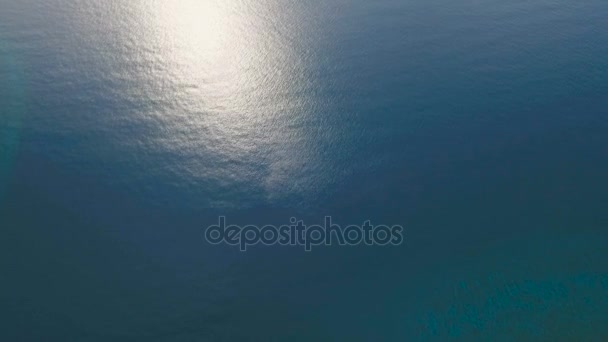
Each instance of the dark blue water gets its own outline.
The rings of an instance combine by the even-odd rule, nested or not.
[[[259,1],[239,0],[163,1],[0,0],[0,299],[1,341],[447,341],[604,340],[608,338],[608,179],[608,2],[602,0],[456,1],[391,0]],[[402,246],[319,247],[308,254],[298,247],[258,246],[243,254],[232,246],[212,246],[204,241],[203,231],[221,215],[238,224],[284,224],[294,215],[312,224],[331,214],[339,224],[400,224],[406,228]]]

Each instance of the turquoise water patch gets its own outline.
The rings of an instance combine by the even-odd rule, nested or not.
[[[456,340],[461,341],[522,341],[593,340],[599,336],[608,337],[608,329],[603,322],[608,315],[608,275],[605,271],[606,263],[602,258],[605,248],[606,239],[598,234],[590,233],[581,234],[573,233],[557,237],[548,236],[509,242],[468,260],[461,260],[451,265],[443,278],[428,288],[434,292],[426,297],[424,313],[417,316],[418,326],[416,330],[422,332],[418,339],[428,341]]]
[[[8,182],[12,171],[19,141],[22,117],[25,108],[24,95],[24,87],[22,73],[18,62],[13,54],[5,43],[0,41],[0,201],[3,200]]]

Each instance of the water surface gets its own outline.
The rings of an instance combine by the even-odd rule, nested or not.
[[[608,3],[598,0],[471,1],[324,0],[306,2],[286,0],[110,1],[95,3],[73,0],[0,0],[0,204],[3,321],[6,340],[151,341],[292,341],[599,340],[608,336],[603,319],[608,316],[606,234],[608,194],[606,147],[608,143],[608,31],[604,30]],[[286,223],[292,215],[314,224],[330,214],[342,225],[367,221],[406,226],[405,244],[398,247],[324,247],[307,254],[299,248],[260,247],[243,254],[228,246],[206,245],[202,231],[220,215],[242,224]]]

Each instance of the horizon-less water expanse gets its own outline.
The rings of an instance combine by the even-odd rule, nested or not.
[[[0,341],[599,341],[608,339],[608,64],[608,1],[541,0],[523,1],[471,0],[313,0],[182,0],[87,1],[73,0],[0,0]],[[324,246],[307,253],[300,247],[256,246],[243,253],[233,246],[208,244],[203,231],[221,215],[238,224],[286,224],[292,216],[314,224],[329,215],[340,225],[372,223],[405,226],[404,243],[398,246]]]

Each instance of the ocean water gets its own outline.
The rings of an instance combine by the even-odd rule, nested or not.
[[[600,341],[608,339],[608,84],[608,2],[601,0],[564,1],[430,0],[267,0],[112,0],[95,2],[75,0],[0,0],[0,322],[0,341]],[[398,224],[405,227],[404,243],[399,246],[318,247],[307,253],[300,247],[256,246],[242,254],[236,247],[206,244],[203,231],[221,215],[239,224],[285,224],[293,216],[314,224],[329,215],[339,224]]]

